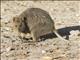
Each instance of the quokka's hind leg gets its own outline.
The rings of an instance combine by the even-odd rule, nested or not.
[[[38,41],[38,38],[35,32],[31,31],[31,33],[33,41],[34,42]]]

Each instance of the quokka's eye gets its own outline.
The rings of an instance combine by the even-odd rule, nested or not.
[[[26,20],[26,17],[24,17],[24,20]]]

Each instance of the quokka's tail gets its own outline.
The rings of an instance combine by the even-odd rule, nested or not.
[[[55,31],[53,31],[57,36],[58,37],[62,40],[67,40],[63,38],[57,31],[56,29]]]

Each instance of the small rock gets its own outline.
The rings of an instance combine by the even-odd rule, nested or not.
[[[11,29],[9,27],[5,27],[5,30],[8,31]]]
[[[42,54],[46,53],[46,51],[44,50],[42,50]]]
[[[79,33],[79,30],[72,30],[70,33],[69,38],[73,39],[77,39],[79,35],[80,31]]]
[[[70,33],[71,36],[78,36],[79,32],[80,34],[79,30],[74,31],[76,30],[72,30]]]
[[[11,49],[11,47],[9,47],[5,49],[7,50],[5,51],[9,52]]]
[[[53,58],[49,56],[44,56],[40,59],[43,60],[52,60]]]
[[[79,18],[80,14],[76,14],[77,18],[78,16]]]

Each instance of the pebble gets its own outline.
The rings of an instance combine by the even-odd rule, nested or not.
[[[5,49],[7,50],[5,51],[9,52],[11,49],[11,47],[9,47]]]
[[[49,56],[45,56],[41,57],[41,60],[53,60],[53,58]]]
[[[46,51],[44,50],[42,50],[42,54],[46,53]]]
[[[74,36],[78,36],[79,32],[80,34],[79,30],[72,30],[70,33],[70,35]]]

